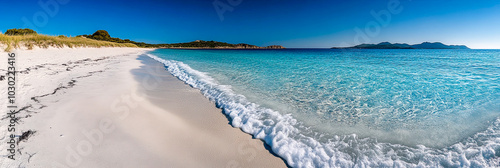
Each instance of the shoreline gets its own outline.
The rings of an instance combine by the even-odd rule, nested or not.
[[[19,143],[20,150],[15,162],[9,161],[5,156],[5,146],[1,146],[2,150],[2,167],[16,166],[37,167],[170,167],[221,167],[232,166],[255,167],[286,167],[285,161],[265,150],[263,142],[229,125],[226,116],[196,89],[192,88],[170,74],[161,63],[142,55],[152,49],[128,48],[114,48],[54,49],[42,49],[14,51],[19,57],[18,69],[26,71],[20,75],[18,88],[23,89],[18,93],[20,105],[28,108],[20,112],[19,134],[30,130],[36,133]],[[6,125],[5,121],[1,121],[2,126]]]

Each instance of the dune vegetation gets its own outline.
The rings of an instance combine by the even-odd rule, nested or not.
[[[63,35],[58,36],[54,36],[42,35],[38,34],[32,30],[28,29],[10,29],[4,34],[0,34],[0,43],[5,45],[5,51],[7,52],[12,50],[16,48],[20,48],[25,47],[28,49],[32,49],[36,46],[41,48],[56,47],[62,48],[63,47],[68,47],[72,48],[77,47],[132,47],[138,47],[137,45],[130,43],[120,43],[105,41],[96,40],[83,37],[67,37]]]

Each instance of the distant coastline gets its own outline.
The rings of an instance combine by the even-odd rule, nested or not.
[[[150,44],[142,42],[137,42],[126,39],[115,38],[111,37],[107,31],[103,30],[97,30],[94,34],[90,35],[79,35],[79,37],[89,38],[92,39],[120,43],[131,43],[137,45],[138,47],[149,48],[161,48],[184,49],[284,49],[284,47],[279,45],[272,45],[264,47],[259,47],[259,46],[242,43],[236,44],[232,44],[224,42],[198,40],[190,42],[184,43],[160,44]]]
[[[165,46],[160,46],[156,48],[173,49],[285,49],[285,47],[278,45],[274,45],[263,47],[247,44],[242,43],[238,44],[232,44],[223,42],[211,41],[196,40],[196,41],[185,43],[166,44]]]
[[[330,49],[471,49],[464,45],[446,45],[440,42],[432,42],[434,43],[428,42],[424,42],[420,44],[408,45],[410,44],[402,43],[397,43],[381,42],[383,43],[375,44],[362,44],[350,47],[333,47]]]

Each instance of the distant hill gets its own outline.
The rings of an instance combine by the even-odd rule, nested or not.
[[[381,42],[383,43],[375,44],[362,44],[350,47],[334,47],[331,49],[471,49],[464,45],[446,45],[442,43],[438,42],[431,43],[429,42],[423,42],[425,43],[411,45],[403,43],[394,43],[394,44],[387,42]]]
[[[101,41],[105,41],[117,43],[128,43],[133,44],[139,47],[148,48],[152,48],[159,47],[155,44],[149,44],[142,42],[138,42],[132,41],[128,39],[124,39],[116,38],[111,37],[107,31],[103,30],[99,30],[94,33],[95,34],[89,35],[79,35],[76,37],[83,37],[87,38]]]

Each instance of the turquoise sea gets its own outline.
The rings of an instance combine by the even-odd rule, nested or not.
[[[176,77],[195,88],[199,89],[205,96],[216,103],[229,118],[232,125],[239,128],[270,145],[273,152],[285,160],[291,167],[476,167],[499,167],[500,160],[500,50],[348,50],[314,49],[258,50],[197,50],[159,49],[148,53],[149,56],[165,64],[167,70]]]

